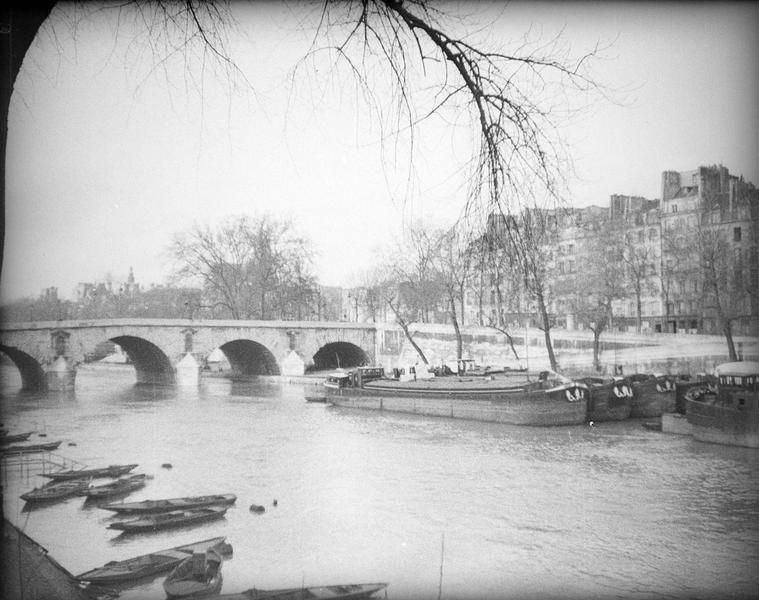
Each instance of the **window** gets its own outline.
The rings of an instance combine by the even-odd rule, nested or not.
[[[648,230],[648,236],[649,240],[655,240],[657,237],[658,233],[656,229],[652,228]]]
[[[673,204],[672,207],[672,212],[677,214],[678,210],[677,204]]]
[[[575,262],[574,260],[570,260],[568,264],[568,271],[569,273],[573,273],[575,270]]]
[[[733,232],[733,238],[735,242],[740,242],[741,240],[741,236],[742,232],[741,231],[741,227],[734,227]]]
[[[640,230],[636,233],[638,233],[637,238],[639,243],[644,241],[644,234],[643,230]]]

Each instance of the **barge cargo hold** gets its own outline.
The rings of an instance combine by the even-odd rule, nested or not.
[[[589,394],[587,385],[573,381],[553,373],[544,372],[535,380],[529,381],[523,373],[513,377],[444,377],[403,382],[392,379],[365,377],[373,371],[367,368],[359,368],[354,371],[339,371],[330,375],[325,383],[327,398],[334,406],[415,414],[520,425],[547,426],[582,424],[586,419]]]

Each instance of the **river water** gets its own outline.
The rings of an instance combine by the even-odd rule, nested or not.
[[[759,450],[715,446],[647,430],[640,421],[554,428],[535,428],[351,410],[304,402],[311,389],[292,384],[234,383],[220,379],[204,379],[199,389],[135,387],[133,372],[79,371],[75,394],[20,394],[20,379],[13,369],[2,371],[2,407],[4,427],[14,432],[35,429],[47,435],[29,441],[62,440],[58,455],[92,467],[134,462],[154,478],[128,500],[232,492],[239,498],[223,520],[177,530],[127,536],[105,527],[114,520],[109,511],[87,506],[80,497],[26,512],[18,495],[44,481],[33,471],[4,463],[4,515],[46,548],[67,569],[76,574],[107,562],[220,535],[226,535],[235,553],[224,565],[224,592],[341,583],[388,582],[387,598],[755,598],[759,578]],[[164,598],[161,577],[121,593],[123,598]],[[267,506],[263,515],[248,511],[251,503]]]

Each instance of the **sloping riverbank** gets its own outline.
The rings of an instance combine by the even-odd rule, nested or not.
[[[1,597],[5,600],[91,600],[90,596],[80,587],[72,575],[47,554],[47,550],[26,535],[4,518],[3,527],[2,564],[2,592]]]

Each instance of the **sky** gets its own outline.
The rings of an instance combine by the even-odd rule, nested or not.
[[[312,45],[313,4],[232,2],[237,27],[229,31],[228,50],[240,70],[232,80],[212,64],[185,54],[160,63],[126,18],[117,22],[110,12],[96,12],[73,27],[72,4],[59,7],[37,37],[24,62],[11,99],[6,170],[6,226],[0,302],[38,295],[45,287],[56,286],[61,297],[72,298],[77,283],[126,279],[130,267],[142,287],[164,283],[173,268],[167,250],[174,235],[197,224],[214,225],[232,216],[268,214],[291,221],[314,244],[314,269],[322,285],[351,286],[413,218],[435,224],[449,224],[460,214],[466,194],[466,161],[473,145],[465,126],[434,118],[415,131],[411,163],[408,134],[393,137],[379,119],[391,102],[380,75],[374,74],[370,88],[380,108],[373,110],[349,73],[318,57],[299,64]],[[753,3],[551,3],[466,3],[441,5],[466,12],[481,39],[510,48],[527,33],[548,40],[559,34],[575,56],[601,45],[603,58],[593,63],[591,73],[607,93],[588,99],[587,109],[564,122],[559,130],[575,168],[568,175],[567,199],[573,206],[608,205],[611,193],[659,198],[661,173],[720,163],[759,186],[759,127],[757,57],[759,53],[759,8]]]

